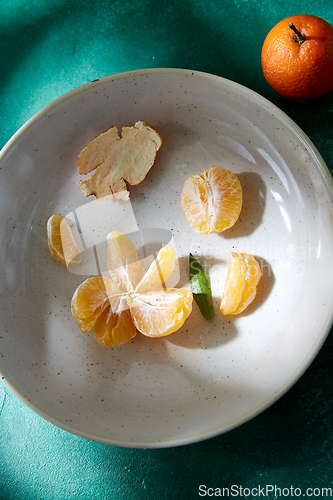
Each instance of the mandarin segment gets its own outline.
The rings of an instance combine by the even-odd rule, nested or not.
[[[165,245],[158,253],[156,259],[152,262],[147,271],[137,286],[135,292],[138,293],[144,293],[149,291],[158,290],[162,288],[164,284],[172,274],[175,268],[175,260],[176,254],[173,248],[169,245]]]
[[[110,304],[110,300],[114,300],[121,292],[119,286],[111,278],[93,277],[94,278],[89,278],[79,285],[73,295],[71,303],[71,307],[73,315],[80,320],[89,318],[98,310]]]
[[[239,217],[242,206],[242,188],[238,177],[233,173],[225,168],[214,166],[202,172],[200,176],[196,175],[192,175],[185,183],[182,193],[181,204],[190,226],[197,232],[201,234],[219,233],[228,229],[233,226]]]
[[[256,295],[257,287],[261,277],[261,272],[259,264],[252,255],[245,253],[232,252],[229,254],[228,271],[223,294],[220,305],[221,312],[225,315],[235,315],[243,312],[248,305],[253,301]]]
[[[126,309],[116,314],[111,314],[109,310],[105,310],[99,317],[96,322],[94,329],[94,339],[100,344],[107,347],[111,347],[123,345],[136,336],[137,332],[131,316],[130,310]]]
[[[77,288],[72,298],[71,307],[72,312],[81,331],[87,333],[94,328],[94,336],[97,342],[104,346],[110,347],[123,345],[136,335],[136,330],[132,320],[128,306],[118,285],[111,278],[95,277],[86,280]]]
[[[257,291],[257,286],[261,278],[261,270],[259,264],[252,255],[247,255],[245,258],[247,264],[246,273],[247,277],[246,278],[245,287],[241,297],[241,299],[237,307],[232,314],[236,315],[244,311],[252,302],[255,298]]]
[[[53,258],[62,264],[68,266],[75,266],[81,263],[82,257],[80,250],[73,236],[72,232],[68,223],[64,217],[55,213],[47,220],[47,239],[50,252]]]
[[[79,317],[81,315],[75,316],[75,315],[72,308],[72,312],[76,320],[77,324],[83,333],[89,333],[93,328],[96,322],[99,317],[103,312],[105,309],[109,308],[107,304],[102,304],[104,305],[100,307],[95,310],[89,317],[85,318]]]
[[[108,235],[107,256],[107,262],[110,275],[123,289],[135,289],[135,288],[142,278],[144,274],[144,269],[138,255],[136,247],[128,237],[118,231],[113,231]]]
[[[242,294],[245,288],[246,278],[246,267],[245,260],[241,256],[235,252],[231,252],[229,255],[228,268],[228,272],[225,284],[225,286],[220,308],[223,314],[229,314],[233,312],[237,307],[241,299]]]
[[[131,314],[136,328],[144,335],[152,338],[165,336],[174,332],[180,328],[191,313],[193,297],[192,292],[186,288],[177,289],[176,288],[163,290],[153,291],[135,296],[131,302],[130,307]]]

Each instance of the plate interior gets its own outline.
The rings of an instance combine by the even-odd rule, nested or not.
[[[124,446],[168,446],[196,441],[229,430],[260,412],[285,392],[305,370],[320,348],[332,322],[332,266],[328,266],[333,252],[332,186],[322,159],[308,139],[282,112],[253,92],[221,78],[180,70],[150,70],[109,77],[75,90],[51,104],[24,126],[3,150],[1,164],[0,204],[1,222],[1,370],[10,389],[36,412],[62,428],[91,439]],[[83,335],[70,312],[70,301],[76,287],[85,279],[100,272],[94,265],[97,248],[102,272],[105,236],[112,230],[146,237],[142,247],[152,255],[160,243],[171,243],[177,251],[178,269],[172,285],[189,286],[188,259],[189,251],[200,261],[210,279],[214,303],[214,318],[210,321],[205,320],[195,304],[191,315],[179,331],[166,338],[150,339],[140,335],[124,346],[110,349],[98,345],[91,334]],[[154,165],[141,185],[130,187],[130,201],[111,201],[107,208],[78,189],[77,156],[90,140],[113,125],[131,125],[139,120],[146,121],[160,132],[164,140]],[[182,188],[187,178],[216,164],[234,172],[241,181],[244,196],[243,209],[235,226],[221,234],[199,235],[190,228],[180,205]],[[230,251],[248,252],[258,258],[263,275],[255,302],[239,317],[224,317],[219,310],[227,269],[227,256]],[[80,220],[87,232],[84,241],[84,265],[69,269],[53,260],[47,249],[46,220],[55,213],[69,216],[75,228]]]

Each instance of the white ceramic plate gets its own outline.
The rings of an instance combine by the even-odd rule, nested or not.
[[[0,365],[5,384],[30,408],[57,426],[83,437],[110,444],[135,447],[167,447],[198,441],[227,431],[249,420],[281,397],[303,373],[317,354],[332,324],[333,240],[332,203],[332,179],[322,159],[308,138],[286,115],[265,99],[242,86],[212,75],[182,70],[158,69],[131,72],[107,77],[80,87],[50,104],[22,127],[2,150],[0,179],[1,249],[1,308]],[[191,251],[205,268],[210,277],[214,300],[214,317],[212,321],[204,320],[196,305],[182,329],[166,338],[148,339],[141,335],[120,348],[104,348],[96,343],[92,334],[83,335],[70,312],[70,301],[75,288],[94,270],[71,271],[51,258],[47,247],[46,222],[52,213],[71,214],[88,210],[93,198],[86,198],[78,188],[77,156],[88,141],[111,126],[130,125],[139,120],[146,121],[160,132],[164,140],[155,164],[142,184],[130,188],[131,196],[126,217],[93,221],[90,229],[132,231],[154,228],[167,229],[177,250],[180,274],[178,286],[188,286],[188,255]],[[200,236],[189,227],[180,205],[181,188],[188,177],[214,165],[224,166],[238,175],[244,190],[244,202],[240,219],[233,228],[221,234]],[[250,253],[258,257],[263,274],[256,301],[239,317],[224,317],[218,310],[227,270],[227,253],[233,250]]]

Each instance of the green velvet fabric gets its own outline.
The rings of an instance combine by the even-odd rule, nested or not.
[[[333,24],[333,4],[325,0],[180,0],[0,0],[1,77],[0,81],[1,113],[0,146],[4,145],[22,124],[47,104],[71,89],[99,77],[129,70],[156,67],[172,67],[198,70],[219,75],[247,86],[270,100],[290,116],[312,140],[333,174],[333,92],[310,103],[290,101],[279,96],[268,86],[261,71],[260,58],[261,46],[268,31],[280,20],[293,14],[308,13],[320,16]],[[0,381],[0,500],[26,500],[193,499],[220,493],[214,488],[229,488],[229,496],[238,496],[275,498],[293,494],[292,488],[313,488],[313,493],[322,495],[321,488],[333,488],[332,348],[333,344],[331,333],[312,365],[291,390],[270,408],[246,424],[221,436],[198,443],[177,448],[149,450],[121,448],[95,443],[70,434],[48,423],[26,407]]]

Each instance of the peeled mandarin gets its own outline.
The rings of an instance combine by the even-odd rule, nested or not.
[[[85,280],[76,290],[73,296],[71,306],[73,314],[81,330],[86,333],[93,329],[95,340],[103,346],[111,347],[124,344],[134,337],[138,331],[149,337],[159,337],[171,334],[180,328],[191,312],[193,296],[191,290],[184,288],[165,288],[165,281],[170,277],[174,270],[176,253],[170,245],[163,246],[145,274],[134,244],[123,234],[114,230],[108,237],[108,245],[107,260],[110,277],[96,277]]]
[[[242,188],[238,177],[230,171],[221,167],[215,166],[201,172],[201,175],[192,175],[185,183],[182,194],[181,200],[181,204],[190,226],[197,232],[201,234],[218,233],[226,230],[233,226],[239,217],[242,206]]]

